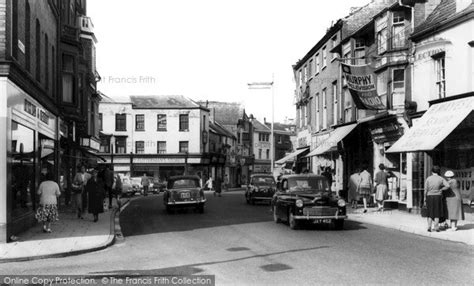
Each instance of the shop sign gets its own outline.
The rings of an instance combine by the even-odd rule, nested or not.
[[[183,158],[133,158],[133,163],[144,164],[183,164],[185,163],[185,159]]]
[[[378,95],[376,90],[375,79],[375,75],[373,71],[373,68],[368,65],[358,66],[353,66],[345,64],[342,64],[342,75],[344,79],[345,79],[352,97],[358,109],[379,110],[385,110],[386,108],[381,99]]]
[[[24,105],[24,111],[33,116],[36,117],[37,111],[37,107],[32,103],[26,99],[25,98]]]
[[[403,134],[403,129],[399,123],[395,119],[390,121],[378,124],[374,124],[370,129],[371,134],[372,138],[375,143],[379,144],[387,142],[394,142],[400,138]]]
[[[42,110],[40,112],[40,118],[39,116],[40,121],[46,124],[47,125],[49,125],[49,117],[47,113]]]

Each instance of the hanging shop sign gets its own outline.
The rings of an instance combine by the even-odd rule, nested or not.
[[[375,75],[372,68],[368,65],[357,66],[353,66],[345,64],[342,64],[342,75],[346,82],[352,97],[358,109],[379,110],[385,110],[386,108],[381,99],[378,95],[376,91],[375,79]]]
[[[400,123],[396,119],[387,120],[379,123],[375,123],[370,126],[370,130],[373,141],[378,144],[385,143],[389,143],[397,141],[403,134],[403,129]]]

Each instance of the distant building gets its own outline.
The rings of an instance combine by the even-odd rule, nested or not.
[[[213,178],[220,177],[222,181],[226,174],[229,179],[230,186],[234,188],[237,184],[237,166],[236,155],[237,139],[235,135],[218,122],[211,119],[209,126],[210,133],[209,140],[209,171],[206,173]]]
[[[253,127],[251,121],[244,108],[241,103],[230,103],[214,101],[201,101],[200,104],[209,108],[211,118],[212,118],[228,130],[232,132],[237,139],[236,154],[235,159],[237,163],[236,172],[236,177],[237,185],[247,185],[254,161],[253,144]]]
[[[166,178],[170,176],[186,173],[190,174],[205,173],[209,164],[209,158],[205,155],[209,150],[209,110],[186,97],[185,96],[130,96],[128,100],[116,101],[105,96],[99,107],[101,136],[101,156],[114,165],[114,171],[133,176],[141,176],[145,173],[152,177]]]

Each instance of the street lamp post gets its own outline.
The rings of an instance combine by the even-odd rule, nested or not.
[[[272,81],[270,82],[260,82],[248,83],[248,88],[251,89],[271,89],[272,95],[272,114],[270,144],[270,146],[271,172],[273,176],[274,168],[274,157],[275,153],[274,134],[274,74],[272,74]]]

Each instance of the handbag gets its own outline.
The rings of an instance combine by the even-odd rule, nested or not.
[[[421,208],[420,215],[421,213],[421,217],[428,217],[428,210],[426,205],[425,205]]]
[[[72,193],[77,194],[82,193],[82,187],[78,185],[72,184]]]

